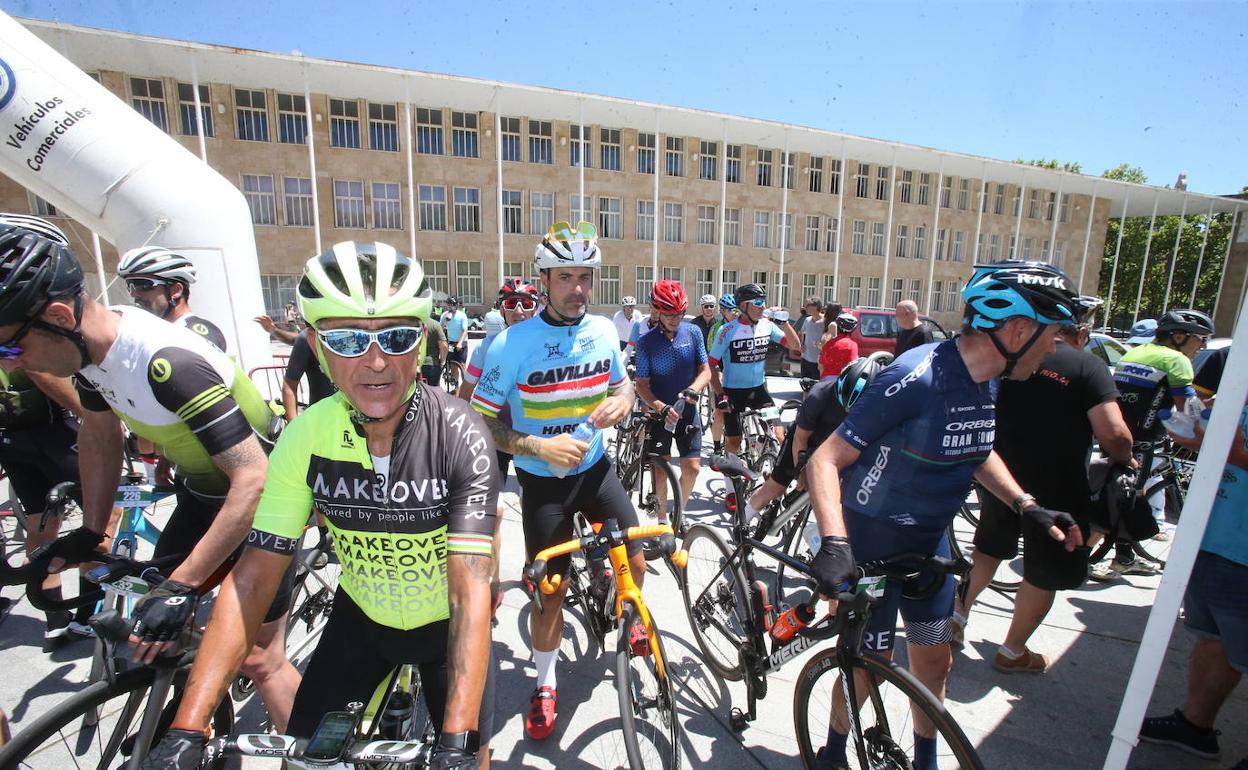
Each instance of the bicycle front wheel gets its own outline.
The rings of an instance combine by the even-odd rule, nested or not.
[[[650,520],[663,521],[671,525],[678,537],[682,534],[683,520],[683,509],[680,486],[675,472],[670,463],[659,457],[649,457],[642,460],[635,483],[630,490],[629,495],[639,515],[639,523],[646,525]]]
[[[937,740],[937,766],[942,770],[983,770],[983,766],[973,746],[946,708],[906,669],[872,654],[850,658],[857,685],[857,699],[862,702],[852,720],[837,720],[843,724],[853,724],[855,730],[849,735],[846,750],[848,770],[908,770],[913,767],[915,744],[915,719],[918,715],[934,728]],[[838,650],[834,647],[822,651],[807,661],[798,677],[793,702],[794,721],[803,766],[809,770],[822,766],[818,756],[828,737],[834,703],[843,706],[847,700],[838,662]],[[825,763],[839,758],[823,757]]]
[[[682,544],[688,555],[682,589],[686,611],[695,640],[708,667],[721,678],[730,681],[740,681],[745,671],[740,654],[754,621],[745,579],[720,534],[706,525],[699,524],[690,528]]]
[[[631,770],[677,770],[680,766],[680,726],[676,709],[675,691],[668,667],[669,662],[658,627],[651,622],[652,637],[649,642],[651,648],[647,654],[637,654],[630,643],[631,630],[639,620],[639,611],[630,601],[623,608],[616,653],[616,682],[625,748]]]

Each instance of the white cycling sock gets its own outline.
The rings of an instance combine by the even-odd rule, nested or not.
[[[537,688],[548,687],[556,690],[556,666],[559,654],[558,648],[549,651],[533,650],[534,663],[537,670]]]
[[[747,523],[751,523],[757,519],[759,515],[759,511],[755,510],[747,499],[744,506],[745,519]]]
[[[1008,659],[1015,660],[1021,657],[1023,653],[1019,652],[1014,652],[1003,644],[999,646],[999,653]]]

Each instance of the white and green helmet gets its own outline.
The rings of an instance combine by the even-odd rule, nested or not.
[[[323,318],[361,318],[414,317],[426,323],[432,314],[433,296],[420,263],[400,253],[394,247],[378,242],[347,242],[336,243],[331,249],[307,261],[297,292],[300,313],[308,324],[314,326]]]

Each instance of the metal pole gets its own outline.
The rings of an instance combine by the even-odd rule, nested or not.
[[[721,161],[720,165],[721,189],[720,212],[720,229],[718,261],[717,288],[716,294],[721,297],[724,292],[724,284],[723,279],[725,254],[726,216],[727,188],[726,170],[727,152],[727,138],[726,121],[722,121]],[[738,222],[739,229],[742,223]]]
[[[653,190],[654,224],[652,235],[652,268],[651,287],[658,279],[658,264],[659,234],[660,228],[663,224],[662,212],[660,208],[659,193],[660,161],[664,158],[658,153],[662,146],[659,133],[660,127],[660,114],[656,109],[655,116],[655,138],[654,183]],[[638,301],[648,303],[650,298],[638,298]]]
[[[1184,195],[1180,219],[1178,226],[1178,230],[1169,268],[1163,302],[1163,310],[1169,308],[1169,300],[1171,292],[1171,288],[1177,263],[1187,205],[1189,196]]]
[[[1159,193],[1155,197],[1154,205],[1151,217],[1146,249],[1143,260],[1140,279],[1132,321],[1132,325],[1138,320],[1143,288],[1145,281],[1149,258],[1151,250],[1151,242],[1153,238],[1156,213],[1159,201]]]
[[[96,232],[92,231],[92,240],[95,263],[97,269],[102,290],[100,300],[105,307],[110,309],[111,305],[108,295],[108,288],[110,284],[106,277],[103,259],[101,242],[99,236]]]
[[[579,161],[579,196],[581,216],[592,219],[592,207],[587,207],[585,199],[585,170],[587,159],[589,143],[586,138],[584,120],[584,99],[578,99],[579,114],[578,118],[580,143],[578,149]],[[580,223],[572,223],[574,227]]]
[[[306,130],[305,134],[308,148],[313,210],[313,222],[316,253],[322,253],[322,243],[317,172],[314,145],[313,118],[311,108],[310,86],[306,65],[303,70],[304,80],[305,112]],[[415,250],[413,245],[411,257],[415,258]]]
[[[932,244],[924,307],[924,314],[930,315],[932,291],[937,244],[937,232],[939,224],[941,207],[939,197],[940,190],[943,184],[943,171],[944,157],[942,156],[939,167],[938,182],[936,189],[936,197],[931,199],[934,204],[935,212],[931,240]]]
[[[1051,264],[1056,264],[1056,232],[1060,217],[1061,196],[1063,191],[1064,177],[1059,177],[1059,185],[1054,198],[1054,213],[1050,237],[1050,253],[1049,260]],[[1060,267],[1064,269],[1064,266],[1057,265]]]
[[[981,194],[977,207],[978,211],[977,215],[975,235],[973,243],[974,253],[972,263],[980,262],[982,256],[980,242],[983,210],[986,206],[988,183],[986,177],[987,171],[985,162],[983,169],[983,174]]]
[[[1128,190],[1125,196],[1115,251],[1113,265],[1111,271],[1111,277],[1106,306],[1106,314],[1107,326],[1112,326],[1113,311],[1112,310],[1112,304],[1115,286],[1116,274],[1118,267],[1120,251],[1125,229],[1125,220],[1130,198],[1130,191]]]
[[[897,151],[894,147],[891,161],[890,178],[888,193],[888,205],[886,222],[884,263],[881,290],[881,306],[887,306],[884,300],[889,290],[889,272],[893,234],[893,217],[896,186]]]
[[[786,307],[786,298],[784,288],[784,271],[786,251],[786,239],[785,228],[787,221],[787,207],[789,175],[787,169],[787,164],[789,149],[789,133],[786,128],[784,147],[781,160],[782,205],[779,233],[780,248],[779,269],[777,276],[776,300],[778,305]]]
[[[1202,238],[1202,242],[1197,265],[1193,280],[1192,290],[1189,296],[1189,307],[1196,308],[1197,286],[1207,246],[1208,236],[1213,220],[1213,201],[1211,198],[1209,210],[1206,216],[1206,224]]]
[[[834,258],[834,281],[833,302],[839,301],[840,282],[839,277],[839,267],[844,228],[843,213],[843,206],[845,195],[847,156],[847,142],[842,140],[842,150],[838,172],[838,205],[836,239]]]
[[[207,165],[206,144],[203,124],[202,107],[199,94],[199,84],[197,72],[197,64],[196,57],[192,55],[191,60],[192,93],[195,112],[195,117],[196,131],[200,153],[201,160]]]
[[[1077,285],[1082,292],[1082,284],[1084,280],[1090,244],[1090,237],[1098,192],[1095,185],[1089,208],[1088,222],[1085,232],[1085,242],[1079,275]]]
[[[497,238],[498,252],[497,256],[498,282],[500,286],[508,276],[504,276],[504,231],[503,188],[503,166],[501,132],[501,88],[495,87],[494,124],[495,146],[496,151],[497,203],[499,213],[497,229]],[[518,278],[523,276],[509,276]]]
[[[405,156],[408,186],[408,197],[409,246],[411,258],[416,259],[416,232],[418,225],[416,213],[416,186],[414,178],[414,171],[412,147],[411,115],[412,109],[410,95],[410,82],[404,79],[404,110],[405,132],[403,144]]]
[[[1024,170],[1022,181],[1020,183],[1018,198],[1018,210],[1016,220],[1016,227],[1014,235],[1014,251],[1010,258],[1013,259],[1019,259],[1019,255],[1022,247],[1021,236],[1021,223],[1026,187],[1025,179],[1026,171]]]
[[[1222,273],[1219,282],[1219,290],[1216,295],[1214,307],[1212,315],[1216,318],[1218,306],[1224,292],[1228,264],[1231,250],[1235,234],[1235,229],[1239,216],[1241,206],[1237,205],[1231,221],[1231,225],[1228,234],[1228,239],[1226,251],[1222,267]]]

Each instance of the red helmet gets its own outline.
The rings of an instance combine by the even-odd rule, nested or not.
[[[536,300],[539,296],[539,291],[534,285],[527,283],[521,278],[510,278],[505,280],[503,285],[500,289],[497,300],[501,301],[513,296],[520,295],[526,296]]]
[[[670,313],[683,313],[688,309],[689,303],[688,297],[680,282],[673,280],[662,280],[655,283],[651,291],[650,304],[653,312]]]

